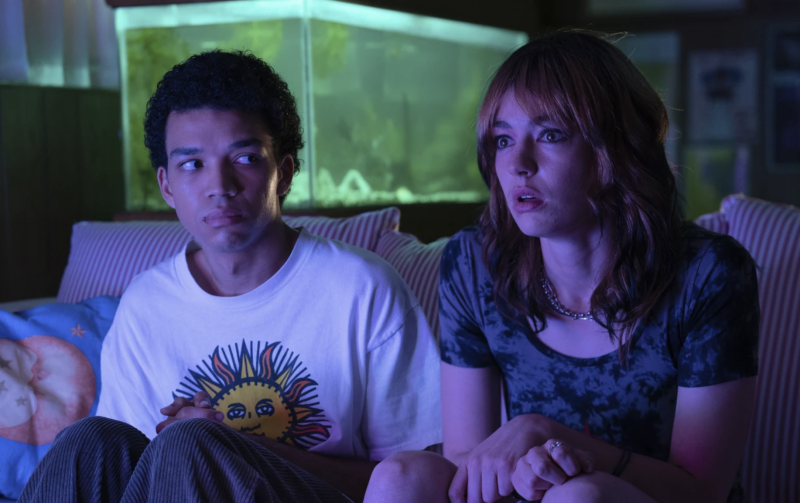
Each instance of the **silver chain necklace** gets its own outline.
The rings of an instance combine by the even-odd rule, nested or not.
[[[546,275],[543,266],[541,272],[541,284],[544,292],[553,308],[560,314],[570,317],[575,320],[595,321],[591,311],[583,313],[577,313],[570,311],[563,307],[563,306],[555,294],[549,280]]]

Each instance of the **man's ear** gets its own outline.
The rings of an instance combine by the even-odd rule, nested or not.
[[[292,156],[287,154],[282,159],[278,168],[278,183],[277,194],[280,196],[286,195],[291,187],[294,174],[294,160]]]
[[[167,173],[167,168],[160,166],[157,171],[157,177],[162,197],[168,205],[174,209],[175,207],[173,195],[170,188]]]

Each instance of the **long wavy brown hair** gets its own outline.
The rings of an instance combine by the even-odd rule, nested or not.
[[[491,130],[503,96],[511,89],[522,109],[543,111],[551,120],[575,134],[581,134],[594,151],[597,189],[589,197],[589,202],[615,245],[613,257],[605,275],[591,297],[591,309],[597,321],[607,330],[612,341],[618,342],[620,361],[627,361],[632,333],[637,321],[647,317],[675,277],[682,242],[680,228],[684,219],[677,192],[675,175],[665,156],[664,144],[668,128],[667,111],[658,94],[609,36],[593,32],[572,30],[555,32],[538,38],[515,51],[497,71],[486,93],[477,120],[478,161],[481,173],[490,190],[490,200],[480,219],[482,235],[482,258],[492,277],[496,304],[502,307],[501,299],[517,313],[531,318],[535,333],[546,328],[545,314],[555,314],[541,286],[542,262],[539,238],[524,235],[513,220],[495,170],[496,145]]]

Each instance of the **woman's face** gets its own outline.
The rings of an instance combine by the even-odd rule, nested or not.
[[[594,151],[577,131],[569,131],[560,127],[544,114],[532,109],[529,113],[521,109],[512,91],[507,91],[503,98],[490,131],[496,147],[495,170],[512,216],[522,232],[527,235],[548,239],[566,238],[579,234],[591,232],[599,223],[588,200],[588,196],[596,181]]]

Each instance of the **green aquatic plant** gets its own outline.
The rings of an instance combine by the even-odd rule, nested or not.
[[[332,22],[315,20],[312,24],[311,38],[312,42],[312,52],[314,56],[312,60],[313,73],[316,78],[327,78],[330,74],[341,72],[347,64],[347,51],[350,38],[350,28],[343,24]]]
[[[188,44],[179,38],[175,30],[152,28],[126,31],[128,128],[129,162],[129,210],[160,210],[168,208],[162,199],[144,141],[144,132],[143,125],[146,105],[162,76],[177,63],[187,58],[191,54]]]

